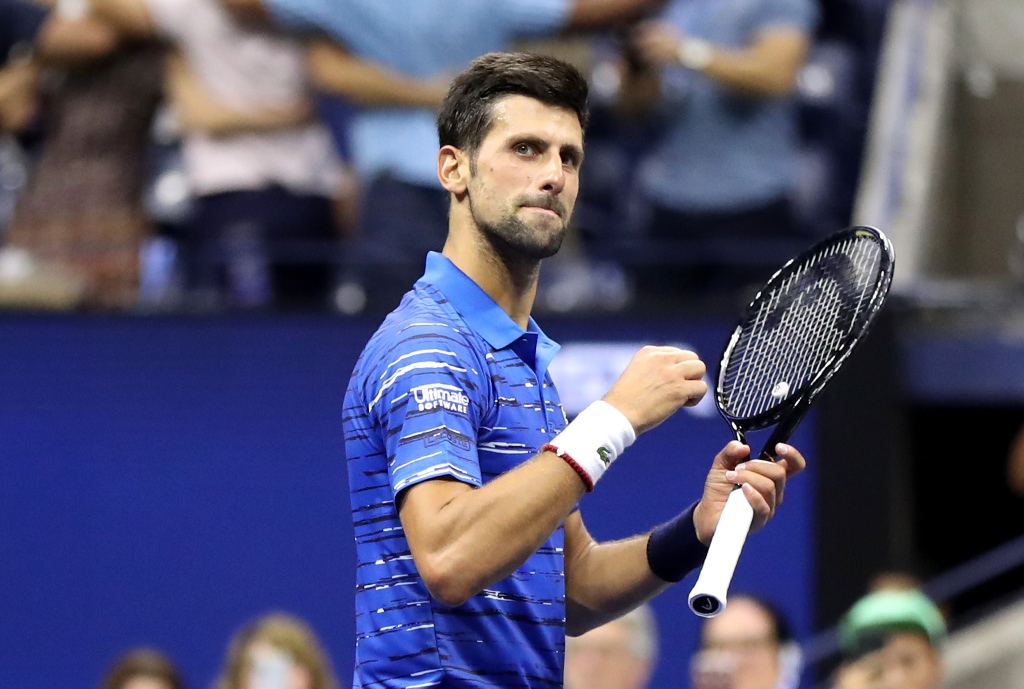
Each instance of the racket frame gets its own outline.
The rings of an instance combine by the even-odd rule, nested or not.
[[[776,426],[759,455],[761,459],[774,459],[774,445],[788,439],[805,415],[814,399],[826,386],[870,329],[876,315],[884,303],[891,286],[894,264],[891,242],[877,229],[869,226],[855,226],[838,232],[807,249],[788,261],[773,274],[751,300],[730,336],[720,358],[716,380],[715,401],[720,414],[728,423],[739,441],[746,443],[746,432],[765,428],[772,425]],[[775,405],[756,415],[747,417],[733,415],[727,411],[723,383],[730,358],[744,330],[765,294],[807,262],[810,257],[824,253],[830,247],[849,239],[853,235],[872,238],[881,245],[879,277],[865,307],[858,314],[857,321],[862,324],[847,334],[821,366],[813,378]]]
[[[757,458],[770,461],[775,461],[775,446],[790,437],[811,406],[812,402],[834,376],[868,332],[890,291],[894,267],[894,256],[891,242],[877,228],[859,225],[839,231],[810,247],[788,261],[773,274],[751,300],[726,343],[719,364],[716,380],[716,406],[733,431],[737,440],[747,445],[747,432],[776,425]],[[756,313],[761,300],[783,280],[807,263],[810,258],[824,253],[830,247],[847,240],[853,235],[872,239],[880,245],[879,276],[865,306],[857,314],[858,327],[851,330],[824,361],[815,375],[800,388],[775,405],[753,416],[740,417],[727,412],[723,382],[730,358],[750,318]],[[733,490],[722,514],[699,577],[688,597],[688,602],[693,612],[702,617],[714,617],[726,607],[728,589],[754,514],[741,491]]]

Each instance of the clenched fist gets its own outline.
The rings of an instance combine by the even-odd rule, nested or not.
[[[693,352],[669,346],[645,346],[636,353],[625,370],[603,399],[621,412],[630,422],[638,435],[657,426],[683,406],[695,406],[707,392],[708,387],[704,380],[706,369],[704,362]]]

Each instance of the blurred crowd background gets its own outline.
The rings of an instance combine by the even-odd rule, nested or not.
[[[888,0],[802,0],[626,2],[587,15],[588,2],[536,2],[512,10],[466,11],[460,3],[289,2],[274,0],[2,0],[0,9],[0,247],[0,304],[16,308],[214,311],[228,309],[323,310],[350,314],[386,312],[421,273],[424,251],[441,248],[446,227],[446,198],[436,180],[433,116],[449,78],[477,54],[498,48],[548,51],[574,62],[591,79],[593,116],[572,238],[546,270],[538,308],[558,312],[672,308],[754,284],[811,239],[849,224],[856,192]],[[709,44],[725,67],[706,69],[692,60]]]
[[[171,328],[156,335],[65,324],[63,313],[169,314],[298,313],[377,317],[389,311],[422,271],[425,252],[442,248],[448,200],[436,180],[434,115],[451,77],[484,51],[517,49],[550,52],[575,63],[590,79],[592,115],[576,213],[563,252],[545,263],[536,310],[553,314],[674,316],[706,309],[729,315],[785,259],[817,238],[867,217],[898,240],[897,296],[852,383],[854,403],[832,405],[820,453],[850,461],[816,465],[815,490],[844,497],[815,503],[817,572],[806,572],[822,634],[810,639],[804,618],[792,629],[768,602],[750,595],[692,648],[663,645],[651,609],[567,645],[568,689],[639,689],[651,685],[656,664],[692,654],[692,678],[673,674],[673,685],[704,689],[1021,687],[1020,603],[976,637],[955,639],[945,679],[937,654],[947,630],[926,599],[871,598],[829,636],[849,601],[832,592],[872,591],[863,574],[878,562],[924,561],[933,580],[894,585],[948,602],[990,578],[1019,593],[1024,550],[1019,510],[1024,492],[1020,285],[1024,280],[1024,152],[1021,0],[0,0],[0,311],[58,312],[56,321],[6,321],[1,426],[21,472],[5,488],[25,504],[57,500],[56,516],[40,507],[35,521],[7,511],[10,541],[0,541],[0,573],[20,573],[50,605],[53,567],[6,555],[44,551],[55,561],[90,561],[92,544],[39,538],[38,523],[65,534],[60,512],[104,517],[105,494],[79,496],[99,486],[134,506],[138,484],[153,491],[138,501],[161,528],[134,534],[129,551],[166,529],[183,554],[196,547],[175,518],[194,511],[196,531],[211,529],[200,507],[219,504],[218,485],[285,531],[293,526],[261,502],[316,495],[282,483],[285,475],[329,483],[337,466],[335,400],[343,389],[334,330],[316,340],[308,331],[205,333]],[[313,629],[304,620],[276,612],[251,621],[226,641],[217,689],[336,689],[349,683],[335,673]],[[164,649],[130,648],[110,660],[103,689],[185,689],[184,675]],[[5,614],[29,645],[53,621]],[[188,562],[194,581],[164,562],[168,575],[200,590],[206,571]],[[335,524],[338,516],[302,504],[293,510]],[[60,338],[96,355],[80,366]],[[153,606],[125,595],[121,615]],[[122,581],[96,566],[94,588]],[[318,580],[332,604],[349,594]],[[864,428],[877,438],[865,470]],[[320,474],[310,473],[309,450],[320,447]],[[219,459],[227,481],[203,476]],[[579,367],[591,380],[600,351]],[[269,485],[252,490],[261,462]],[[96,542],[118,541],[90,523]],[[173,619],[194,613],[174,600]],[[686,625],[661,616],[662,631]]]

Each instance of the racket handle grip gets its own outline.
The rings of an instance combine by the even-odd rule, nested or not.
[[[720,518],[699,576],[688,597],[689,606],[696,615],[707,618],[716,616],[726,607],[727,593],[742,549],[748,534],[753,516],[753,511],[742,490],[734,489],[730,495]]]

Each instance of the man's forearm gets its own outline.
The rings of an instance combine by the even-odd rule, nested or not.
[[[377,106],[420,107],[437,108],[447,90],[447,82],[423,80],[400,75],[346,53],[339,47],[317,42],[310,47],[308,61],[310,79],[317,88],[335,95],[339,95],[361,105]]]
[[[244,109],[223,104],[210,97],[184,57],[179,53],[172,53],[167,62],[167,73],[166,86],[180,125],[185,131],[202,132],[215,137],[220,137],[241,134],[278,131],[304,124],[312,120],[314,116],[312,105],[306,101],[301,101],[289,106],[272,108],[253,107]]]
[[[572,636],[580,635],[625,613],[664,591],[670,584],[658,578],[647,564],[647,542],[650,534],[642,534],[623,540],[604,543],[593,543],[577,557],[566,559],[567,633]]]
[[[93,17],[65,18],[56,13],[52,13],[44,25],[35,43],[35,57],[42,66],[70,66],[108,56],[118,47],[118,35],[107,23]]]
[[[789,32],[762,38],[754,46],[743,49],[732,49],[713,45],[707,65],[702,69],[703,73],[734,90],[758,96],[784,96],[793,93],[808,47],[808,41],[798,34]]]
[[[660,8],[666,4],[666,0],[576,0],[573,4],[567,28],[577,30],[599,28],[604,28],[636,20]]]

